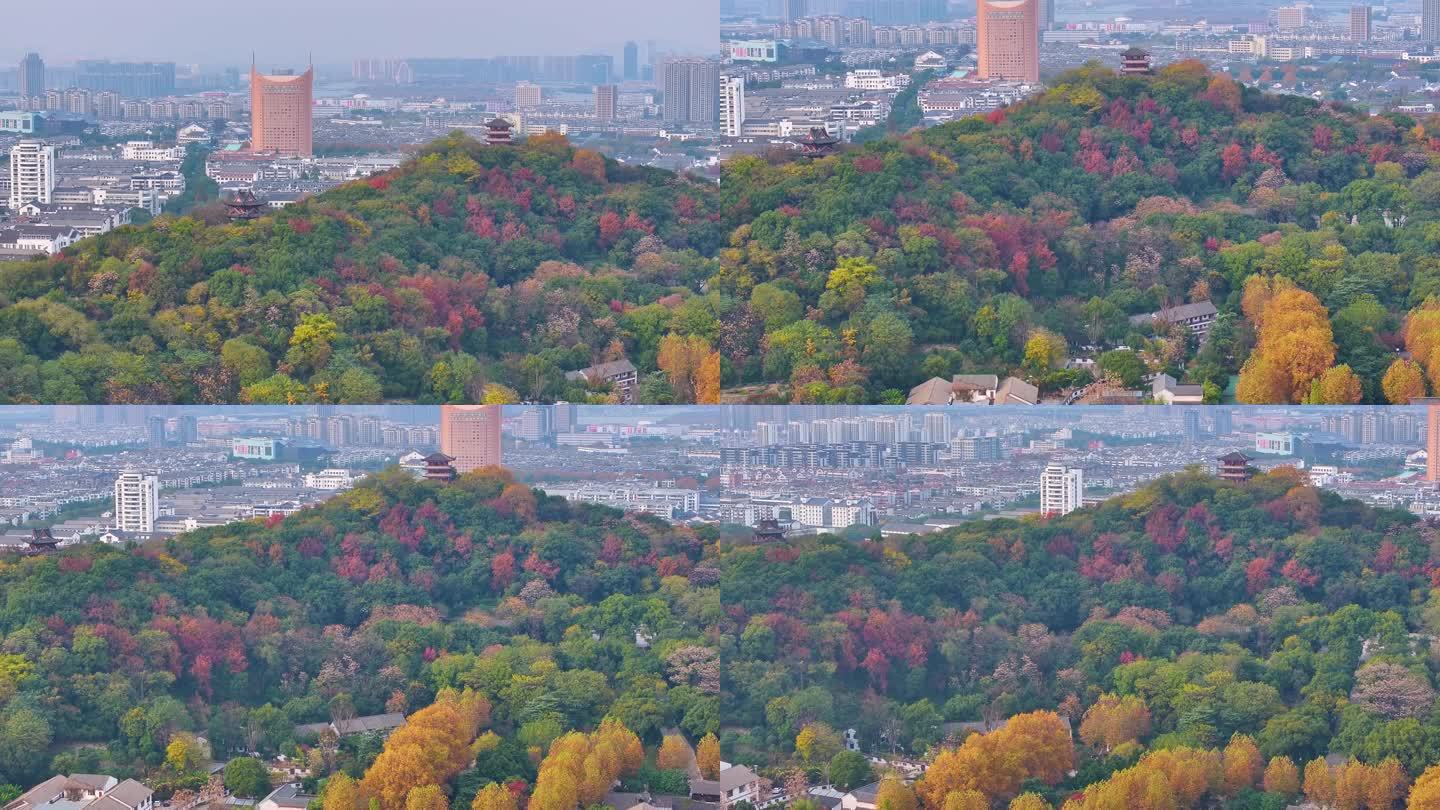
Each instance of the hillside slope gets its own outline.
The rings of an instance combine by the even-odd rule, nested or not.
[[[854,726],[866,751],[917,757],[954,747],[968,729],[1027,712],[1058,713],[1076,728],[1076,775],[1037,786],[1053,804],[1162,748],[1202,765],[1237,734],[1253,741],[1261,755],[1300,763],[1336,752],[1376,766],[1394,756],[1412,779],[1440,760],[1433,645],[1440,632],[1440,547],[1434,527],[1402,512],[1369,508],[1313,488],[1288,468],[1236,485],[1196,472],[1173,475],[1130,494],[1055,520],[981,521],[935,535],[885,538],[855,544],[832,537],[794,541],[783,547],[736,546],[722,554],[722,601],[742,629],[721,648],[726,670],[722,740],[739,760],[782,770],[793,763],[821,763],[805,747]],[[1024,779],[980,772],[1001,762],[994,750],[979,763],[961,760],[935,764],[918,789],[927,807],[946,807],[945,795],[972,776],[992,806],[1005,806]],[[1224,795],[1260,790],[1258,771]],[[1285,806],[1274,798],[1219,806]],[[1106,806],[1176,806],[1148,802]]]
[[[86,242],[57,259],[0,266],[0,363],[16,370],[0,380],[0,398],[16,401],[480,400],[493,382],[528,400],[606,398],[566,381],[563,372],[624,356],[640,368],[642,400],[659,402],[712,396],[716,386],[792,401],[894,401],[924,379],[971,371],[1021,375],[1052,393],[1101,377],[1130,388],[1158,370],[1221,390],[1242,369],[1242,401],[1398,401],[1431,388],[1432,315],[1406,330],[1405,319],[1440,288],[1435,224],[1440,221],[1440,143],[1423,122],[1400,114],[1372,116],[1303,98],[1262,94],[1189,62],[1140,78],[1091,67],[1065,74],[1046,93],[1013,108],[855,147],[819,161],[779,153],[727,162],[719,186],[617,164],[548,136],[498,150],[455,135],[400,169],[241,226],[169,218]],[[1130,324],[1129,316],[1203,299],[1215,302],[1221,317],[1203,347],[1182,329]],[[1307,312],[1305,353],[1261,329],[1275,300],[1276,316]],[[1414,355],[1388,390],[1381,384],[1400,347]],[[1072,356],[1101,361],[1094,369],[1066,367]]]
[[[529,398],[556,398],[564,392],[560,368],[581,368],[606,352],[620,300],[654,300],[699,283],[724,233],[708,210],[713,189],[661,171],[628,167],[544,136],[510,148],[490,148],[458,134],[431,144],[399,170],[349,184],[251,223],[230,224],[220,216],[169,218],[90,239],[58,258],[0,266],[0,337],[19,341],[0,350],[23,374],[6,383],[5,397],[58,402],[333,400],[351,402],[403,399],[439,401],[475,399],[485,380],[510,380]]]
[[[568,730],[589,731],[610,715],[652,743],[673,726],[698,739],[718,726],[717,573],[701,539],[684,528],[542,496],[497,472],[475,473],[443,487],[392,469],[325,503],[281,520],[226,525],[128,551],[96,543],[37,557],[0,556],[0,784],[30,785],[56,771],[189,776],[160,768],[172,740],[203,736],[219,759],[243,751],[291,751],[296,725],[427,707],[444,688],[476,690],[487,703],[488,725],[505,743],[481,758],[471,783],[535,778],[526,746],[541,746]],[[315,770],[320,777],[341,766],[358,778],[379,750],[353,741]],[[88,752],[73,750],[76,743],[99,743]],[[648,636],[648,647],[636,644],[637,630]]]

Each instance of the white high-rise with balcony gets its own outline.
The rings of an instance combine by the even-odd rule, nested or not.
[[[1082,469],[1068,468],[1058,464],[1051,464],[1046,467],[1041,478],[1040,504],[1041,514],[1048,516],[1056,516],[1068,514],[1083,506],[1084,490]]]
[[[720,120],[721,134],[726,137],[738,137],[742,134],[743,126],[746,117],[745,106],[745,80],[743,76],[722,76],[720,80]]]
[[[117,479],[114,486],[114,529],[122,531],[145,533],[153,533],[158,512],[159,479],[156,475],[133,471],[124,471]]]
[[[10,149],[10,169],[11,191],[8,203],[9,208],[16,209],[27,203],[34,202],[49,204],[52,200],[52,193],[55,186],[55,173],[56,151],[54,147],[42,141],[22,140]]]

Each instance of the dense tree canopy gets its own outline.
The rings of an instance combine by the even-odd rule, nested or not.
[[[1367,507],[1314,488],[1292,470],[1285,468],[1237,485],[1195,471],[1169,476],[1132,493],[1061,518],[981,521],[937,534],[848,541],[826,535],[775,546],[733,545],[721,553],[722,601],[739,632],[724,638],[723,742],[738,760],[778,772],[810,763],[817,727],[854,727],[866,752],[928,758],[929,770],[912,788],[923,807],[1002,806],[1029,791],[1056,807],[1195,807],[1206,796],[1234,807],[1282,807],[1308,783],[1358,785],[1397,800],[1411,781],[1440,759],[1433,648],[1440,633],[1440,532],[1406,512]],[[1325,764],[1328,754],[1350,759],[1351,765]]]
[[[1133,385],[1135,376],[1161,370],[1222,389],[1245,368],[1242,400],[1383,401],[1432,386],[1430,297],[1440,291],[1434,224],[1440,219],[1440,138],[1405,114],[1371,115],[1298,97],[1266,95],[1184,61],[1142,78],[1091,66],[1061,75],[1046,93],[1001,112],[856,145],[820,161],[780,153],[729,160],[718,185],[609,161],[551,135],[495,149],[458,134],[435,142],[404,166],[244,224],[228,224],[213,207],[88,239],[57,257],[0,265],[0,400],[54,402],[480,400],[494,383],[525,399],[603,399],[611,393],[568,381],[563,372],[624,355],[640,368],[650,401],[713,399],[723,387],[735,397],[812,402],[886,401],[924,378],[961,372],[1018,373],[1053,393],[1084,383],[1094,372],[1064,368],[1065,354],[1133,353],[1099,369]],[[1276,311],[1306,314],[1303,356],[1286,355],[1287,338],[1261,334],[1264,309],[1241,306],[1252,279],[1297,290]],[[1222,316],[1203,347],[1182,328],[1129,323],[1129,316],[1200,299],[1214,301]],[[1402,343],[1421,359],[1386,376]]]
[[[200,734],[220,762],[242,752],[306,754],[315,777],[329,776],[327,810],[364,808],[371,797],[396,810],[412,799],[431,810],[439,799],[463,791],[466,804],[488,784],[533,784],[539,755],[564,735],[618,724],[657,749],[664,729],[678,728],[693,741],[719,731],[718,573],[704,535],[650,519],[546,497],[496,472],[470,474],[443,486],[390,470],[335,498],[285,519],[230,524],[127,550],[96,543],[34,558],[0,557],[0,783],[29,785],[53,770],[134,773],[162,786],[193,787],[200,756],[186,750]],[[296,726],[383,712],[412,715],[383,747],[372,737],[297,739]],[[243,796],[264,790],[265,769],[242,758],[224,769],[224,783]],[[426,750],[424,769],[417,771],[416,747]],[[445,791],[439,797],[413,791],[429,786]]]

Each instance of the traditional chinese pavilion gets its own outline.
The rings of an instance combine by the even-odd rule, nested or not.
[[[231,220],[241,221],[254,220],[263,214],[267,206],[265,202],[256,196],[250,188],[240,188],[225,196],[222,201]]]
[[[831,155],[837,151],[840,140],[821,127],[810,128],[808,133],[797,140],[801,150],[802,155],[812,158],[819,158]]]
[[[1237,451],[1226,454],[1218,458],[1218,475],[1221,479],[1229,481],[1242,482],[1249,480],[1253,476],[1253,471],[1249,464],[1254,459]]]
[[[424,479],[428,480],[449,482],[456,477],[457,472],[453,465],[455,459],[443,453],[435,452],[422,459],[425,465]]]
[[[759,544],[776,544],[784,541],[785,534],[778,521],[774,519],[762,519],[754,530],[754,543]]]
[[[32,530],[32,536],[26,543],[24,554],[44,554],[58,550],[59,542],[53,535],[50,528],[38,528]]]
[[[1138,47],[1132,47],[1121,53],[1122,64],[1121,73],[1127,75],[1148,75],[1152,72],[1151,55],[1145,50]]]
[[[486,124],[486,144],[492,146],[504,146],[513,144],[513,133],[514,125],[506,119],[497,117]]]

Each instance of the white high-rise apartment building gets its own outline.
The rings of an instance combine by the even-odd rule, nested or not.
[[[871,440],[886,444],[893,444],[908,439],[897,420],[888,418],[881,418],[873,420],[868,420],[867,424],[871,425],[873,430],[873,436]]]
[[[808,444],[812,442],[812,436],[811,423],[802,421],[791,421],[788,425],[788,434],[790,443],[803,444]]]
[[[722,76],[720,80],[720,98],[719,102],[721,134],[726,137],[738,137],[742,134],[743,126],[746,117],[745,106],[745,80],[743,76]]]
[[[811,441],[816,444],[828,444],[838,442],[838,430],[834,425],[834,421],[822,419],[811,422]]]
[[[718,110],[720,67],[717,61],[701,58],[672,58],[663,62],[657,75],[657,86],[663,94],[662,119],[665,124],[693,125],[700,128],[713,129],[716,124]]]
[[[914,427],[911,414],[907,413],[903,413],[893,418],[896,425],[896,441],[913,441],[917,428]]]
[[[51,203],[55,180],[56,149],[43,141],[22,140],[10,149],[10,168],[11,190],[8,205],[11,209],[16,209],[29,202]]]
[[[159,479],[156,475],[126,470],[120,474],[114,485],[114,529],[122,531],[148,533],[153,533],[158,512]]]
[[[922,441],[935,444],[948,444],[951,436],[951,426],[949,414],[940,412],[925,413],[922,429]]]
[[[783,426],[777,422],[757,422],[755,425],[755,433],[758,444],[765,446],[778,445],[782,443]]]
[[[1068,514],[1083,506],[1084,490],[1082,470],[1077,468],[1067,468],[1062,465],[1052,464],[1046,467],[1041,477],[1040,508],[1044,516],[1056,516]]]

